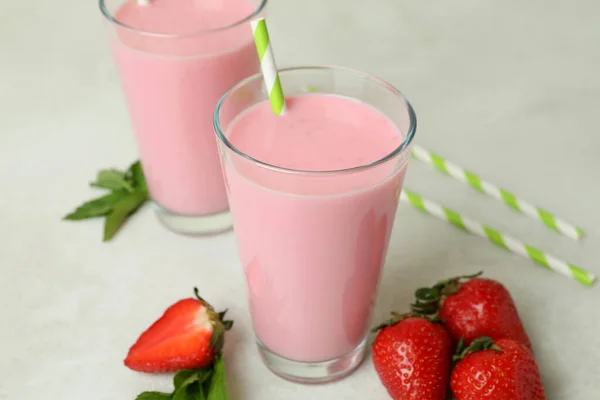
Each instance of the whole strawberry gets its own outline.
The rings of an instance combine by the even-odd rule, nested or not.
[[[393,319],[377,328],[379,332],[373,345],[373,363],[381,381],[392,398],[396,400],[442,400],[446,398],[452,351],[452,339],[442,325],[421,317],[415,316],[404,317],[395,314]]]
[[[457,357],[458,361],[452,373],[450,385],[453,393],[457,400],[546,400],[539,371],[531,352],[522,344],[516,341],[507,339],[501,339],[494,342],[489,338],[479,338],[474,341],[470,347]]]
[[[417,302],[411,306],[415,312],[437,315],[444,323],[453,338],[457,342],[462,338],[467,345],[479,337],[489,337],[495,340],[502,339],[510,339],[520,342],[531,350],[531,343],[524,329],[515,304],[508,290],[500,283],[491,279],[479,278],[480,273],[472,276],[454,278],[440,282],[431,288],[423,288],[416,291]]]
[[[225,331],[230,329],[233,322],[223,320],[225,312],[216,313],[213,308],[198,295],[198,290],[194,289],[196,297],[180,300],[166,310],[162,317],[146,330],[131,348],[124,362],[127,367],[136,371],[151,373],[160,373],[173,372],[185,369],[197,369],[209,366],[217,354],[219,354],[223,345]]]

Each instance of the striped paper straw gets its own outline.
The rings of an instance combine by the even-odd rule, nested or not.
[[[424,212],[437,217],[446,221],[465,231],[487,239],[491,242],[507,250],[530,259],[535,262],[549,269],[569,277],[586,286],[591,286],[595,280],[595,276],[584,270],[574,265],[570,264],[544,252],[534,247],[524,243],[499,231],[444,207],[424,198],[413,192],[407,190],[403,190],[400,196],[401,200]]]
[[[577,240],[583,236],[583,230],[543,209],[526,202],[507,190],[500,188],[488,182],[471,172],[458,166],[434,153],[415,144],[412,150],[412,155],[419,160],[431,165],[441,172],[448,175],[457,180],[464,183],[482,193],[486,194],[503,202],[515,210],[525,215],[538,220],[551,229],[560,233],[568,237]]]
[[[269,95],[270,102],[273,112],[278,115],[285,114],[285,102],[280,80],[271,45],[266,23],[263,17],[251,22],[258,56],[261,63],[261,67],[266,88]]]

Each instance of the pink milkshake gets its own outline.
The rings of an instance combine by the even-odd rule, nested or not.
[[[110,42],[129,112],[151,196],[157,207],[159,217],[172,230],[187,233],[208,233],[222,230],[230,226],[227,199],[212,124],[212,113],[219,97],[238,81],[259,71],[260,67],[255,50],[249,19],[262,11],[266,0],[257,6],[249,0],[149,0],[149,4],[142,5],[133,0],[101,0],[101,7],[110,24]]]
[[[338,73],[355,74],[357,96],[341,96],[335,86],[324,93],[298,94],[295,89],[301,69],[281,73],[288,110],[284,116],[273,115],[268,101],[252,100],[246,109],[233,118],[228,115],[228,107],[236,107],[236,100],[228,99],[237,89],[227,94],[217,110],[221,118],[216,128],[226,152],[223,162],[239,252],[246,279],[252,321],[262,355],[269,367],[286,378],[304,382],[326,381],[350,373],[361,362],[380,275],[395,215],[405,170],[409,143],[414,133],[414,114],[398,93],[366,75],[345,70]],[[373,86],[373,92],[362,99],[360,84]],[[250,82],[238,88],[247,90],[256,83]],[[351,95],[347,88],[341,94]],[[388,91],[381,95],[375,90]],[[286,80],[295,84],[286,86]]]

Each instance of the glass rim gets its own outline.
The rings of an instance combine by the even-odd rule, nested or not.
[[[348,168],[332,170],[305,170],[295,169],[277,166],[257,159],[245,153],[231,143],[227,138],[221,128],[219,117],[220,111],[224,102],[231,93],[250,83],[264,78],[262,73],[258,73],[242,80],[225,92],[218,101],[213,116],[213,124],[214,130],[220,142],[235,153],[244,158],[250,161],[268,169],[284,173],[295,174],[303,174],[324,175],[356,172],[369,169],[384,163],[398,155],[404,151],[411,144],[416,132],[417,121],[415,112],[411,104],[401,92],[388,82],[371,74],[360,71],[352,68],[325,65],[323,66],[298,66],[279,69],[279,73],[291,72],[303,70],[336,70],[348,72],[358,75],[371,80],[387,89],[406,105],[410,123],[408,131],[402,142],[390,152],[384,156],[372,162]]]
[[[230,24],[216,28],[199,30],[187,33],[166,33],[140,29],[127,24],[119,20],[107,9],[106,4],[107,0],[99,0],[99,8],[106,19],[110,22],[122,27],[145,35],[163,38],[174,38],[200,36],[228,30],[250,21],[260,14],[265,8],[269,0],[261,0],[259,5],[254,10],[254,11],[242,19]]]

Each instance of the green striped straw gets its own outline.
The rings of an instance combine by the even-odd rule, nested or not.
[[[261,63],[261,69],[273,112],[278,115],[284,114],[286,109],[284,96],[270,41],[266,23],[263,17],[251,22],[258,56]]]
[[[401,200],[426,213],[435,216],[448,222],[465,231],[487,239],[491,242],[507,250],[530,259],[535,262],[551,270],[571,278],[586,286],[591,286],[594,282],[596,277],[590,273],[574,265],[561,260],[519,240],[504,234],[499,231],[428,200],[413,192],[403,189],[400,198]]]
[[[464,169],[432,152],[421,147],[415,144],[411,153],[415,158],[432,166],[441,172],[459,181],[464,183],[482,193],[486,194],[503,202],[515,210],[527,216],[540,221],[551,229],[573,239],[578,240],[583,236],[583,230],[543,209],[526,202],[507,190],[500,188],[484,180],[470,171]]]

